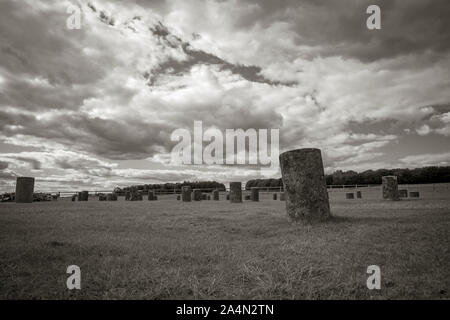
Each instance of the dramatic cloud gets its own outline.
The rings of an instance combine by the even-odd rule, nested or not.
[[[450,133],[450,55],[449,22],[450,6],[448,1],[323,1],[202,1],[81,1],[82,25],[80,31],[66,28],[67,7],[78,2],[64,1],[9,0],[0,2],[0,171],[3,181],[0,188],[10,189],[17,174],[38,176],[37,186],[52,189],[90,187],[98,189],[133,183],[212,179],[225,182],[233,178],[243,180],[259,176],[259,171],[247,166],[240,167],[172,166],[165,161],[175,143],[169,137],[178,128],[193,129],[194,120],[222,130],[230,128],[280,129],[280,144],[283,150],[301,147],[318,147],[322,149],[327,172],[337,169],[375,169],[379,167],[410,166],[445,163]],[[365,25],[368,4],[378,4],[382,11],[382,30],[368,30]]]

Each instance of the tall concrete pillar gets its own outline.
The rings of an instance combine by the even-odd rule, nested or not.
[[[82,200],[80,201],[88,201],[89,197],[89,192],[87,191],[82,191],[81,194]]]
[[[199,189],[193,189],[193,201],[201,201],[202,199],[202,191]]]
[[[148,193],[148,199],[149,201],[153,201],[157,200],[155,198],[155,192],[153,190],[149,190]]]
[[[240,182],[230,182],[230,202],[233,203],[241,203],[242,201],[242,183]]]
[[[219,201],[219,189],[218,191],[217,189],[213,191],[213,200],[218,201]]]
[[[283,153],[279,156],[285,196],[287,213],[291,220],[309,223],[314,222],[325,221],[331,217],[328,195],[321,154],[320,149],[310,148],[293,150]]]
[[[183,202],[191,202],[191,187],[189,186],[183,186],[181,189],[182,193],[182,197],[181,197]]]
[[[35,179],[32,177],[17,177],[16,181],[15,202],[18,203],[32,203],[33,201],[34,185]]]
[[[382,179],[382,193],[383,199],[394,200],[399,200],[399,196],[397,180],[397,176],[383,176]]]
[[[255,187],[252,187],[251,190],[251,201],[257,201],[255,202],[259,201],[259,189]]]

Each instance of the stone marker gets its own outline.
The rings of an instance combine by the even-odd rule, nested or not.
[[[284,192],[281,192],[280,195],[280,201],[286,201],[286,196]]]
[[[255,187],[252,187],[251,190],[251,201],[253,201],[258,202],[259,200],[259,189]]]
[[[88,201],[89,193],[88,191],[80,191],[82,192],[78,192],[78,201]]]
[[[218,191],[217,189],[213,191],[213,200],[218,201],[219,201],[219,189]]]
[[[34,185],[35,179],[32,177],[17,177],[16,181],[15,200],[16,203],[33,203]]]
[[[362,194],[361,191],[357,191],[356,194],[357,198],[362,198]]]
[[[141,201],[143,200],[143,196],[141,192],[139,191],[137,187],[131,187],[130,193],[130,197],[129,200],[132,201]]]
[[[106,200],[109,201],[117,201],[117,194],[113,193],[110,193],[106,195]]]
[[[182,193],[181,197],[183,202],[191,202],[191,187],[189,186],[184,186],[180,189],[182,189]]]
[[[331,217],[328,195],[322,160],[320,149],[311,148],[294,150],[282,153],[279,157],[283,183],[286,197],[286,207],[288,216],[294,221],[312,222],[321,221],[325,221]]]
[[[193,201],[201,201],[202,197],[202,191],[199,189],[193,189]]]
[[[148,199],[149,201],[153,201],[157,200],[155,198],[155,192],[153,190],[149,190],[148,193]]]
[[[399,200],[398,186],[397,181],[397,176],[383,176],[382,179],[382,193],[383,199],[394,200]]]
[[[409,197],[412,198],[419,198],[420,196],[419,192],[409,192]]]
[[[354,199],[354,193],[346,193],[346,199]]]
[[[273,200],[277,200],[277,193],[274,193],[273,196]]]
[[[230,202],[233,203],[241,203],[242,201],[242,183],[240,182],[230,182]]]
[[[399,197],[402,198],[407,198],[408,196],[408,191],[405,189],[400,189],[402,190],[398,190]]]

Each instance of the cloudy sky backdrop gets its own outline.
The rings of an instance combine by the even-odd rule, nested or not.
[[[139,183],[191,180],[245,181],[258,176],[258,171],[245,167],[192,166],[176,167],[166,164],[167,157],[174,144],[169,135],[177,128],[193,129],[194,120],[202,120],[204,125],[220,128],[279,128],[281,150],[303,147],[317,147],[322,149],[327,173],[340,168],[356,170],[450,164],[450,2],[446,0],[332,1],[293,0],[187,1],[183,0],[151,1],[80,1],[0,0],[0,191],[12,191],[18,175],[36,176],[38,190],[49,191],[86,189],[99,190]],[[66,25],[68,5],[80,3],[83,12],[81,30],[68,30]],[[366,29],[366,7],[371,4],[379,4],[382,15],[382,30]]]

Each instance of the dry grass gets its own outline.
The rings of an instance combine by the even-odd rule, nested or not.
[[[45,203],[23,204],[6,203],[0,205],[0,298],[91,299],[310,299],[448,298],[450,287],[450,212],[448,199],[410,200],[395,202],[372,200],[341,200],[334,194],[331,202],[334,218],[329,223],[311,226],[295,225],[286,220],[284,202],[270,200],[272,194],[268,194],[258,203],[231,204],[225,200],[184,203],[176,201],[173,196],[161,197],[162,201],[124,202],[100,202],[91,199],[88,203],[64,201]],[[72,264],[80,266],[82,273],[82,290],[67,291],[65,284],[67,276],[66,267]],[[371,291],[366,288],[366,267],[372,264],[380,265],[382,273],[382,289]]]

